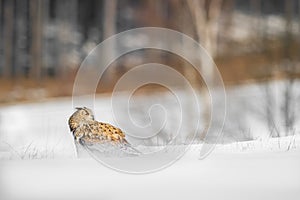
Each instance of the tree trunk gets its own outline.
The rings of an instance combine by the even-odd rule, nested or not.
[[[193,20],[196,34],[198,38],[198,42],[205,48],[208,54],[212,59],[216,56],[217,52],[218,36],[218,22],[219,16],[221,12],[222,0],[213,0],[209,1],[201,0],[202,1],[194,0],[187,0],[187,4],[191,13]],[[205,81],[209,82],[210,84],[214,84],[214,69],[213,62],[210,62],[206,55],[197,55],[200,59],[202,69],[201,70],[202,74],[200,76],[205,77]],[[210,111],[211,113],[210,97],[208,89],[201,87],[204,101],[203,104],[205,108],[203,112],[203,116],[204,120],[205,128],[204,134],[202,134],[200,139],[202,139],[206,136],[208,126],[210,122],[211,116]]]
[[[4,31],[4,37],[2,38],[5,38],[4,43],[4,65],[3,74],[5,78],[8,78],[12,76],[11,71],[13,63],[12,57],[13,55],[13,35],[14,19],[14,15],[13,8],[14,4],[13,1],[5,1],[4,14],[4,20],[5,24]]]
[[[112,36],[116,33],[116,27],[117,11],[116,13],[117,5],[117,0],[105,0],[104,3],[104,16],[103,21],[104,19],[103,28],[104,30],[103,39],[106,39]],[[103,59],[108,60],[112,60],[112,58],[114,58],[116,54],[116,46],[115,42],[112,41],[112,45],[107,49]],[[116,78],[112,75],[115,75],[117,71],[116,70],[115,66],[113,66],[109,68],[110,76],[108,77],[104,77],[104,82],[112,80],[110,79],[112,78]],[[114,63],[115,65],[118,63]]]
[[[59,28],[57,38],[58,43],[55,45],[56,50],[58,63],[57,64],[57,74],[61,81],[65,81],[69,76],[70,71],[69,69],[75,65],[72,60],[72,56],[70,56],[76,47],[76,41],[73,40],[74,33],[78,30],[76,25],[77,21],[77,0],[64,0],[58,3],[56,7],[57,11],[57,24]]]
[[[27,17],[28,9],[27,4],[28,6],[28,1],[16,1],[16,22],[15,31],[16,35],[15,40],[15,56],[16,54],[15,63],[15,75],[18,79],[21,77],[25,67],[28,67],[28,59],[27,61],[28,55],[28,48],[27,50],[28,44],[28,37],[27,33],[28,21]]]
[[[209,55],[213,58],[217,55],[218,33],[218,20],[221,12],[222,0],[203,1],[191,0],[186,0],[189,7],[191,14],[193,18],[195,28],[199,43],[206,49]],[[214,77],[213,73],[213,67],[208,65],[211,62],[205,62],[204,58],[202,65],[202,70],[206,77],[209,81],[213,81]],[[207,7],[206,3],[209,4]]]
[[[3,34],[3,28],[4,28],[3,23],[3,0],[0,0],[0,27],[2,27],[0,30],[0,76],[4,75],[3,74],[3,73],[2,69],[3,71],[4,61],[3,63],[4,58],[3,53],[2,55],[4,45],[3,42],[4,39]]]
[[[105,0],[104,5],[104,39],[106,39],[116,33],[116,17],[117,1],[115,0]],[[108,58],[110,58],[114,57],[115,53],[115,45],[117,44],[113,44],[110,49],[107,50],[107,54]]]
[[[105,0],[104,7],[104,38],[106,39],[111,36],[115,34],[116,30],[116,15],[117,1],[115,0]]]
[[[43,36],[42,16],[43,0],[31,0],[30,3],[31,25],[32,23],[31,32],[31,71],[30,73],[31,77],[39,83],[41,82],[42,74],[42,34]]]

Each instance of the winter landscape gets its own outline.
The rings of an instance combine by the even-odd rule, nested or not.
[[[187,0],[145,1],[127,0],[62,0],[20,0],[12,1],[0,0],[0,200],[75,199],[250,199],[266,200],[299,199],[300,195],[300,43],[300,0],[279,1],[275,0]],[[88,151],[85,145],[77,141],[69,125],[69,117],[77,111],[76,107],[89,107],[93,113],[96,121],[108,123],[123,130],[129,145],[139,154],[126,156],[105,155],[99,151]],[[111,143],[105,144],[109,152]]]
[[[98,162],[88,155],[82,158],[76,158],[73,139],[67,125],[67,119],[73,111],[71,99],[67,98],[59,100],[54,99],[41,103],[16,105],[1,108],[1,190],[1,194],[8,199],[100,199],[120,199],[125,198],[140,199],[167,198],[180,199],[184,198],[195,199],[201,198],[212,199],[281,199],[285,198],[297,199],[299,192],[300,141],[299,132],[299,126],[295,125],[295,129],[288,136],[272,137],[267,125],[267,117],[264,121],[264,115],[258,121],[257,112],[253,111],[252,102],[258,98],[263,99],[265,85],[250,85],[227,89],[228,104],[226,121],[220,141],[209,156],[204,159],[200,159],[200,150],[203,144],[199,141],[189,145],[188,149],[183,156],[174,163],[156,172],[137,175],[116,171]],[[96,100],[96,116],[99,120],[114,123],[111,115],[110,100],[109,96],[99,96]],[[271,84],[275,91],[284,86],[285,82]],[[279,94],[272,94],[277,103],[284,101]],[[172,151],[182,151],[182,147],[177,145]],[[235,126],[240,126],[240,132],[234,134]],[[296,82],[294,94],[300,93]],[[172,152],[161,150],[164,155],[172,154]],[[160,96],[161,101],[168,101],[169,98]],[[143,145],[139,144],[135,147],[143,151]],[[16,119],[12,127],[9,119]],[[282,130],[279,119],[277,129]],[[260,105],[254,106],[262,107],[266,103],[262,101]],[[295,101],[295,106],[299,109],[299,103]],[[86,97],[82,97],[82,102],[86,101]],[[165,103],[172,106],[172,101]],[[146,98],[151,102],[151,96]],[[243,113],[237,114],[242,109]],[[175,195],[174,190],[178,191]]]

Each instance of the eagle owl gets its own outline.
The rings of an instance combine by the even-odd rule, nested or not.
[[[131,156],[138,155],[141,153],[134,148],[128,143],[122,130],[111,125],[111,124],[99,122],[95,120],[92,110],[83,106],[82,108],[76,108],[76,110],[70,117],[68,122],[70,130],[73,134],[78,154],[78,148],[83,148],[93,155],[98,154],[108,156]]]

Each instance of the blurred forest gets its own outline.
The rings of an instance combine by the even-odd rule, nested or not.
[[[188,35],[201,43],[213,57],[220,71],[226,85],[231,85],[247,83],[251,81],[262,81],[274,79],[284,79],[295,80],[300,74],[300,0],[294,0],[184,0],[164,0],[159,1],[147,0],[34,0],[0,0],[0,103],[38,100],[50,97],[67,96],[72,94],[73,82],[77,71],[81,63],[88,53],[100,42],[117,33],[134,28],[150,26],[164,27],[179,31]],[[112,91],[114,81],[131,68],[139,64],[151,62],[158,62],[174,67],[191,80],[196,82],[201,78],[195,77],[195,72],[185,61],[165,52],[160,52],[153,50],[139,51],[122,57],[112,65],[105,78],[108,83],[99,88],[98,92],[108,92]]]

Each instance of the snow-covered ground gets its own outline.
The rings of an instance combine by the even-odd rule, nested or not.
[[[281,200],[285,199],[294,200],[299,199],[300,193],[300,153],[299,149],[283,152],[225,152],[218,149],[204,160],[198,160],[197,156],[200,152],[195,148],[191,148],[184,157],[169,167],[155,173],[136,175],[122,173],[109,169],[92,159],[67,159],[45,160],[7,161],[1,162],[1,180],[0,195],[1,199],[9,200],[28,199],[32,200],[39,199],[75,199],[152,199],[220,199],[237,200],[242,199]]]
[[[266,141],[271,136],[275,136],[298,135],[300,131],[300,114],[297,112],[300,108],[300,82],[296,82],[289,86],[287,82],[280,81],[267,84],[252,84],[236,87],[226,88],[227,102],[226,119],[220,143],[229,143],[256,139]],[[72,137],[68,127],[67,121],[69,117],[74,111],[71,98],[55,99],[40,103],[24,104],[8,106],[0,108],[0,153],[1,157],[46,157],[68,157],[73,156],[74,146],[73,148]],[[178,143],[187,143],[184,140],[187,133],[191,132],[191,123],[193,119],[192,111],[190,111],[189,98],[185,93],[178,92],[181,97],[181,105],[188,114],[181,117],[188,119],[180,121],[181,114],[177,101],[172,95],[156,93],[143,97],[144,96],[136,97],[129,105],[132,113],[132,117],[135,122],[144,125],[148,123],[153,119],[159,122],[166,121],[163,132],[146,144],[155,144],[159,140],[168,140],[174,136],[174,131],[181,122],[183,128],[178,138],[183,140]],[[100,96],[95,99],[95,116],[97,120],[107,122],[116,125],[114,118],[110,96]],[[287,134],[286,130],[283,107],[287,102],[290,110],[289,115],[294,115],[294,124]],[[91,99],[83,96],[75,100],[82,105],[89,105]],[[165,109],[161,113],[160,106],[157,110],[153,109],[149,112],[153,105],[159,105]],[[273,121],[274,130],[270,130],[268,122]],[[145,145],[139,141],[131,140],[135,145]],[[118,117],[127,119],[126,115],[122,116],[122,112],[118,112]],[[290,92],[288,101],[286,101],[287,87]],[[124,95],[120,94],[118,98],[123,102]],[[200,103],[200,113],[205,105]],[[201,119],[200,120],[200,126],[203,125]]]
[[[281,117],[281,107],[287,86],[287,82],[274,82],[269,84],[256,84],[227,88],[227,115],[223,135],[213,152],[203,160],[199,159],[199,153],[203,143],[192,144],[187,152],[173,164],[154,173],[135,175],[119,172],[106,167],[92,158],[75,158],[72,137],[68,130],[67,119],[73,111],[71,99],[56,99],[40,103],[9,106],[0,108],[0,199],[90,199],[235,199],[300,199],[300,145],[298,113],[296,111],[294,127],[289,136],[285,133],[284,121]],[[176,104],[166,95],[139,97],[134,101],[134,105],[142,106],[142,110],[134,108],[140,116],[140,112],[148,109],[150,104],[158,102],[167,106],[166,110],[172,110],[175,114],[178,110],[171,108]],[[95,111],[97,120],[115,123],[112,114],[111,101],[109,96],[98,96],[95,102]],[[271,106],[272,118],[276,125],[276,129],[281,138],[272,138],[266,121],[266,105]],[[295,111],[299,109],[299,93],[300,83],[296,82],[289,88],[292,95],[290,103]],[[88,105],[89,101],[87,97],[76,99],[84,105]],[[155,148],[136,143],[139,150]],[[183,144],[173,149],[182,151]],[[172,154],[169,150],[162,154]],[[173,115],[172,120],[178,120]],[[165,125],[167,132],[169,124]]]

